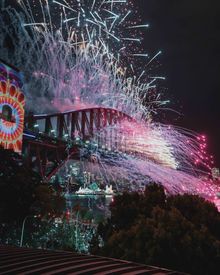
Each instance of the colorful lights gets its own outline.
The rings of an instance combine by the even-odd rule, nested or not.
[[[24,118],[24,106],[25,102],[24,100],[24,96],[20,89],[21,84],[20,79],[20,74],[8,66],[0,63],[0,145],[7,149],[11,149],[16,152],[21,153],[22,147],[22,141]]]

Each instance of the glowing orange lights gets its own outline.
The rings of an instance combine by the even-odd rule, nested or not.
[[[22,139],[24,123],[24,108],[25,102],[24,95],[20,90],[22,85],[19,72],[15,70],[4,64],[0,63],[0,146],[6,149],[11,149],[16,152],[21,153],[22,149]]]

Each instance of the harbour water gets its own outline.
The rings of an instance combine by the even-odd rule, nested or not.
[[[70,194],[66,194],[65,197],[66,197],[66,201],[67,209],[69,212],[71,216],[76,217],[78,213],[81,220],[88,221],[97,224],[102,221],[103,221],[110,216],[110,213],[109,208],[110,204],[113,200],[113,196],[93,195],[82,195]]]

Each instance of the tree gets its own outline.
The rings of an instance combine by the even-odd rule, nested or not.
[[[38,214],[42,216],[50,214],[53,215],[59,215],[63,210],[65,206],[65,201],[59,192],[55,192],[49,185],[42,182],[40,176],[26,166],[21,156],[11,151],[0,148],[0,230],[1,242],[5,239],[16,239],[16,234],[19,234],[22,222],[26,216],[32,216]]]
[[[48,184],[43,184],[39,175],[27,167],[24,162],[22,158],[17,154],[11,151],[0,148],[0,218],[0,222],[4,222],[17,221],[24,219],[25,216],[30,215],[39,214],[43,215],[49,213],[59,213],[64,206],[64,199],[61,197],[59,192],[55,192]]]
[[[46,215],[50,214],[51,215],[61,215],[63,212],[65,205],[65,201],[64,199],[59,192],[55,192],[55,190],[50,186],[46,184],[44,185],[40,185],[35,188],[34,193],[34,199],[30,209],[33,213],[41,214],[42,216],[46,214]]]
[[[24,166],[22,158],[17,154],[11,151],[0,148],[0,212],[0,222],[11,222],[20,220],[24,218],[25,216],[30,214],[30,207],[33,202],[35,189],[40,181],[40,177],[35,173],[31,171]]]
[[[167,202],[168,206],[170,207],[174,207],[179,210],[184,217],[190,221],[199,228],[203,227],[207,227],[211,234],[212,234],[219,239],[220,239],[220,216],[217,207],[212,203],[207,201],[203,198],[193,195],[185,194],[183,195],[179,195],[168,197]]]
[[[141,201],[141,196],[137,193],[123,193],[123,195],[121,196],[116,196],[113,203],[111,203],[110,208],[111,214],[111,218],[112,226],[113,224],[116,230],[121,229],[128,228],[134,223],[137,218],[139,214],[140,207]]]
[[[92,238],[89,243],[89,250],[91,254],[95,254],[98,253],[98,252],[100,248],[99,243],[100,245],[100,241],[98,235],[94,234],[92,237]]]
[[[213,222],[219,223],[220,215],[215,206],[196,196],[189,195],[166,197],[162,187],[152,184],[146,188],[144,194],[124,194],[117,197],[111,206],[112,216],[105,225],[100,225],[98,232],[99,236],[103,238],[104,244],[102,248],[95,247],[96,252],[102,255],[129,260],[146,264],[159,266],[194,274],[216,274],[214,270],[220,270],[220,240],[219,236],[214,228]],[[210,215],[212,222],[209,221]]]
[[[110,206],[111,214],[111,221],[115,229],[125,229],[130,227],[138,219],[140,215],[149,216],[151,215],[151,212],[154,207],[157,206],[164,208],[166,203],[166,196],[163,187],[154,183],[147,186],[144,193],[140,194],[136,192],[130,193],[124,193],[120,196],[115,196],[113,204],[112,202]]]

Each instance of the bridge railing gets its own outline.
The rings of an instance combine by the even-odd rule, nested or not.
[[[110,140],[110,137],[105,137],[106,134],[111,132],[104,130],[118,124],[124,120],[132,120],[129,116],[123,113],[117,111],[113,109],[97,108],[92,108],[90,109],[85,109],[77,111],[47,115],[33,115],[28,117],[25,122],[25,128],[34,132],[43,134],[49,137],[54,138],[65,141],[69,140],[73,140],[80,137],[83,141],[92,139],[96,137],[101,140],[96,141],[100,143],[105,142],[105,140]],[[115,133],[111,133],[112,138],[116,137],[116,131],[111,131]]]
[[[79,146],[92,142],[103,149],[121,151],[126,150],[126,146],[125,142],[118,131],[117,125],[124,121],[132,121],[132,118],[125,114],[113,109],[99,108],[92,108],[67,112],[63,113],[39,115],[28,115],[25,120],[24,145],[24,153],[27,157],[27,162],[37,167],[43,177],[48,177],[69,157],[76,154]],[[48,173],[47,164],[53,162],[53,166]]]

